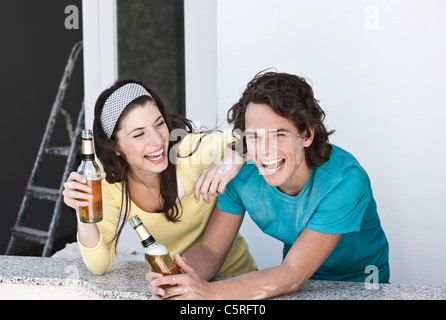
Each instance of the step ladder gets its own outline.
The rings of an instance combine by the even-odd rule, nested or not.
[[[62,104],[69,81],[77,59],[78,55],[82,48],[82,40],[74,45],[70,53],[60,85],[54,102],[32,171],[26,186],[24,196],[22,200],[16,222],[14,226],[11,230],[11,237],[5,254],[10,255],[14,253],[17,240],[19,238],[38,243],[44,245],[42,257],[47,257],[51,255],[56,233],[59,223],[61,210],[63,202],[62,197],[63,185],[75,165],[81,144],[81,132],[84,126],[84,107],[83,103],[79,113],[76,126],[74,132],[70,115],[62,108]],[[49,188],[35,185],[37,181],[37,175],[44,159],[46,155],[66,156],[67,158],[61,182],[58,189]],[[28,212],[29,202],[30,198],[34,198],[48,200],[55,202],[51,221],[47,231],[40,230],[24,226],[25,218]],[[54,127],[59,113],[65,118],[68,136],[72,145],[63,147],[51,147],[49,146]]]

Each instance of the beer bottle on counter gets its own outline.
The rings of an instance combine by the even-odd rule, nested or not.
[[[95,157],[93,143],[93,134],[91,129],[84,129],[82,132],[82,161],[77,171],[79,173],[84,176],[87,181],[87,183],[92,189],[93,198],[88,202],[90,202],[88,206],[80,207],[80,211],[79,220],[84,223],[97,223],[103,219],[102,200],[101,177],[101,171],[98,165],[95,161]]]
[[[157,242],[140,220],[139,216],[135,214],[129,221],[131,225],[136,232],[144,248],[145,256],[146,261],[150,266],[153,272],[160,273],[164,275],[168,275],[179,274],[181,273],[180,269],[171,257],[167,248],[163,245]]]

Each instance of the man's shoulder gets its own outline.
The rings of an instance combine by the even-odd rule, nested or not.
[[[354,178],[364,180],[364,183],[368,182],[368,176],[366,172],[355,157],[349,152],[337,146],[333,145],[332,153],[329,160],[321,166],[316,169],[316,180],[318,183],[325,184],[330,189],[348,179]]]
[[[348,171],[358,169],[362,169],[362,168],[357,159],[349,152],[335,145],[332,145],[333,149],[332,148],[332,153],[328,161],[319,167],[325,171],[335,175],[341,175],[341,176],[345,175]]]

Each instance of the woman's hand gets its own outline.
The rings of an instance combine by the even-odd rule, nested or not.
[[[64,184],[64,189],[62,193],[63,195],[65,204],[74,209],[77,210],[82,206],[88,206],[89,202],[88,201],[92,199],[91,188],[86,183],[86,179],[80,174],[72,171],[68,179]],[[101,179],[104,179],[106,175],[104,171],[101,174]]]
[[[221,161],[205,169],[195,183],[194,194],[195,201],[198,203],[200,200],[200,193],[206,203],[210,203],[209,194],[210,192],[214,197],[224,193],[227,185],[239,172],[241,170],[243,163],[243,158],[239,156],[237,152],[232,151]]]
[[[80,222],[79,218],[80,206],[88,206],[89,202],[88,201],[92,199],[92,189],[86,184],[86,180],[83,176],[76,172],[72,172],[67,180],[64,184],[64,189],[62,193],[64,197],[64,203],[75,210],[78,217],[78,239],[82,245],[88,248],[93,248],[98,244],[100,237],[99,231],[96,224],[85,224]],[[104,179],[106,175],[103,171],[101,174],[101,179]]]
[[[149,282],[148,287],[152,294],[152,298],[157,299],[180,300],[189,300],[196,299],[200,300],[209,299],[215,299],[215,292],[212,291],[212,284],[201,278],[186,262],[179,254],[175,254],[175,260],[177,264],[181,269],[185,273],[176,275],[164,276],[160,274],[152,272],[147,273],[146,278]],[[170,285],[172,286],[163,289],[161,286],[165,286]]]

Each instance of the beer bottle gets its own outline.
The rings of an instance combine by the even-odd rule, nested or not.
[[[103,219],[102,204],[101,175],[101,171],[95,160],[92,129],[84,129],[82,132],[82,161],[77,171],[79,173],[84,176],[87,181],[87,183],[92,189],[93,198],[88,202],[90,202],[88,206],[80,207],[80,214],[79,218],[82,223],[97,223]]]
[[[147,262],[151,268],[153,272],[160,273],[164,275],[168,275],[179,274],[181,273],[180,269],[176,263],[172,259],[167,248],[163,245],[157,242],[140,220],[139,216],[135,214],[129,221],[131,225],[136,232],[144,248],[145,256]]]

